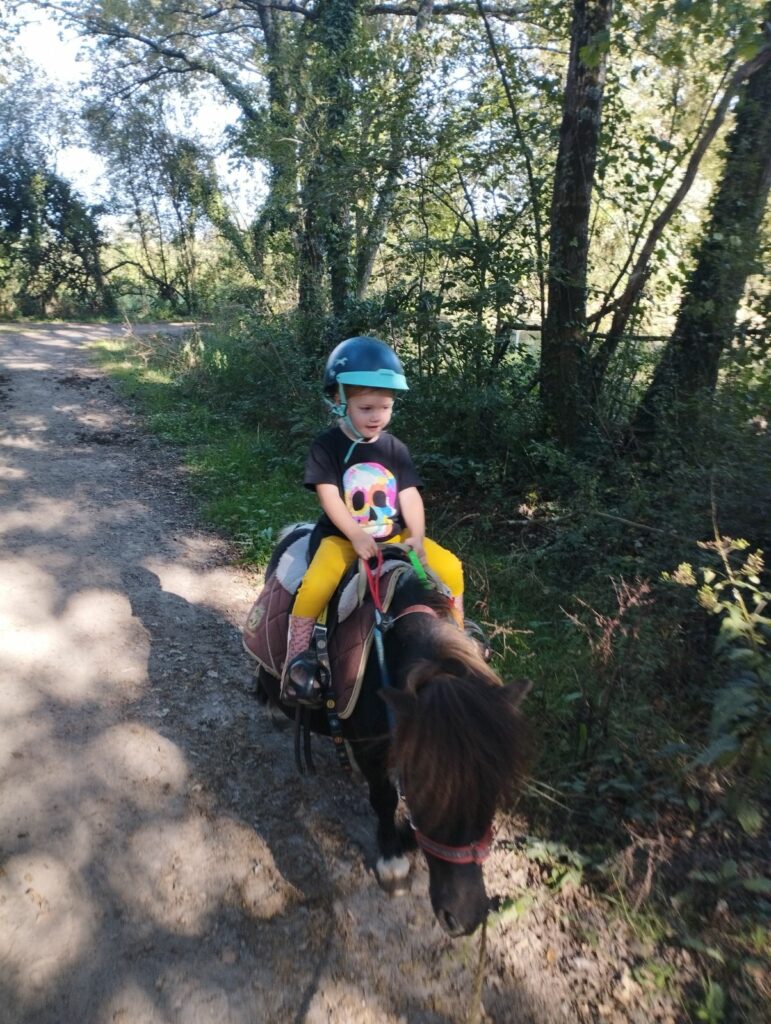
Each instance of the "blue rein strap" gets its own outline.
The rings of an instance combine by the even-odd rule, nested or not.
[[[383,560],[382,550],[378,548],[375,571],[371,569],[367,561],[363,561],[368,584],[374,607],[375,626],[374,631],[374,640],[382,687],[386,689],[392,686],[384,651],[384,634],[393,626],[395,619],[384,611],[380,591],[380,583]],[[408,549],[407,555],[417,577],[426,589],[434,589],[414,549]],[[386,701],[389,730],[393,733],[396,723],[395,716],[391,705]]]
[[[370,568],[368,561],[363,560],[367,580],[374,607],[374,617],[375,621],[374,638],[376,652],[381,679],[381,684],[384,689],[391,687],[391,683],[385,657],[383,635],[393,623],[392,618],[384,613],[380,591],[380,582],[383,559],[382,550],[378,548],[376,559],[376,567],[374,571]],[[389,731],[393,732],[396,723],[392,707],[386,701],[386,710],[388,719]]]
[[[374,638],[382,686],[385,690],[392,686],[390,679],[385,658],[383,637],[384,629],[384,617],[382,612],[376,608],[375,611],[375,623]],[[393,732],[396,724],[394,712],[390,704],[386,701],[386,709],[389,727],[389,731]]]

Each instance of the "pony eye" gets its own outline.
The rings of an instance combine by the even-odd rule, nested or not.
[[[364,492],[360,491],[355,491],[352,496],[352,504],[355,511],[361,511],[366,504]]]

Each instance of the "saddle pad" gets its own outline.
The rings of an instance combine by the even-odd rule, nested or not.
[[[312,532],[307,532],[301,536],[290,545],[286,549],[281,556],[274,575],[289,593],[295,594],[308,568],[308,550]]]
[[[294,594],[283,586],[277,573],[268,579],[249,613],[243,632],[242,642],[247,652],[267,671],[279,679],[287,648],[288,617],[294,600]]]

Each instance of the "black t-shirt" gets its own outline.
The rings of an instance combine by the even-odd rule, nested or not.
[[[304,486],[312,490],[319,484],[335,484],[353,519],[377,541],[385,541],[399,534],[404,528],[399,505],[398,492],[411,487],[422,487],[422,481],[414,466],[407,447],[395,437],[384,431],[375,441],[357,443],[346,462],[352,443],[339,426],[333,426],[322,433],[313,442],[305,465]],[[318,527],[322,536],[343,535],[323,512]]]

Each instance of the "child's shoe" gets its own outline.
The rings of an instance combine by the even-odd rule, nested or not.
[[[467,636],[474,640],[484,661],[488,664],[492,658],[492,648],[489,640],[485,632],[480,625],[473,620],[469,619],[464,619],[464,631]]]
[[[481,626],[474,621],[464,617],[463,594],[453,597],[451,604],[451,610],[453,618],[460,629],[476,643],[483,659],[487,664],[492,660],[492,648],[489,640]]]
[[[311,648],[311,642],[316,622],[315,618],[289,615],[287,649],[280,684],[280,701],[293,705],[300,704],[310,706],[318,706],[322,698],[322,692],[316,676],[318,664],[315,653]]]

